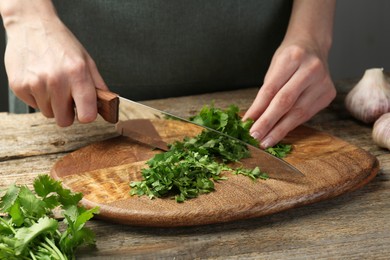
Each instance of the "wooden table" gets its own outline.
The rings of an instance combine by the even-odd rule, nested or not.
[[[337,82],[339,94],[333,103],[306,124],[312,127],[324,131],[341,138],[374,154],[380,162],[381,169],[377,177],[365,187],[330,200],[260,218],[214,225],[178,228],[150,228],[119,225],[100,220],[92,220],[89,226],[97,234],[97,249],[82,249],[78,254],[79,259],[202,259],[206,258],[221,259],[353,259],[390,259],[390,151],[377,147],[372,141],[371,136],[372,126],[360,123],[349,116],[344,107],[343,102],[345,95],[353,85],[355,81]],[[111,126],[100,119],[93,123],[86,125],[76,124],[68,128],[62,129],[56,126],[53,121],[45,118],[40,113],[19,115],[0,113],[0,190],[13,183],[31,185],[34,178],[39,174],[48,173],[57,160],[68,153],[93,142],[111,137],[114,133]],[[243,90],[204,95],[143,102],[149,105],[186,117],[195,113],[205,104],[210,104],[213,99],[217,107],[225,107],[233,102],[242,109],[247,109],[257,92],[256,88]]]

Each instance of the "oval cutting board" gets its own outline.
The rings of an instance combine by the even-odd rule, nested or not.
[[[66,155],[55,164],[51,172],[52,177],[63,182],[63,186],[75,192],[81,192],[84,196],[82,204],[88,208],[96,206],[100,206],[100,212],[97,217],[124,224],[150,226],[162,226],[166,227],[198,225],[231,221],[241,219],[257,217],[328,199],[363,186],[376,176],[380,165],[375,157],[364,150],[335,137],[308,127],[300,126],[289,134],[283,142],[293,144],[293,152],[284,159],[302,172],[305,176],[292,176],[281,173],[272,174],[271,179],[253,181],[243,176],[237,176],[227,173],[228,180],[218,182],[215,186],[215,191],[181,203],[169,198],[151,200],[146,196],[130,196],[129,182],[141,179],[140,170],[145,166],[145,162],[158,152],[145,145],[137,143],[126,137],[121,136],[92,144]],[[167,131],[158,131],[164,141],[180,140],[185,136],[195,135],[200,132],[196,126],[191,127],[178,121],[168,120],[161,120],[161,127]],[[244,165],[251,167],[261,164],[253,154],[252,158],[244,160]]]

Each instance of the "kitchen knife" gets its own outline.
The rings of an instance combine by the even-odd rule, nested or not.
[[[157,128],[153,126],[153,120],[159,120],[169,118],[178,120],[188,124],[195,125],[209,131],[212,131],[242,143],[251,148],[251,152],[255,151],[256,156],[256,160],[260,169],[273,177],[278,176],[304,176],[301,172],[289,163],[258,148],[226,134],[204,126],[195,123],[183,118],[171,114],[122,97],[112,92],[97,89],[98,113],[107,121],[111,123],[116,124],[116,128],[119,133],[143,144],[166,151],[168,150],[167,144],[160,138]]]

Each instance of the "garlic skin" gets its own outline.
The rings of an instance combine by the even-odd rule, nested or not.
[[[390,112],[390,83],[383,71],[383,68],[374,68],[370,69],[367,69],[361,79],[346,96],[345,101],[345,106],[352,116],[366,123],[372,123],[385,113]]]
[[[386,149],[390,150],[390,113],[386,113],[379,117],[377,121],[375,121],[373,128],[372,135],[373,141],[379,146],[383,148],[388,148]]]

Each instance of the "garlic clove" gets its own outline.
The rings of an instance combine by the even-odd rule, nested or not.
[[[361,79],[347,95],[345,99],[345,106],[352,116],[366,123],[372,123],[384,113],[390,112],[390,82],[384,73],[382,68],[374,68],[370,69],[367,69]]]
[[[385,113],[387,114],[384,114],[376,120],[373,127],[372,136],[373,140],[378,146],[389,149],[390,151],[390,113]]]

